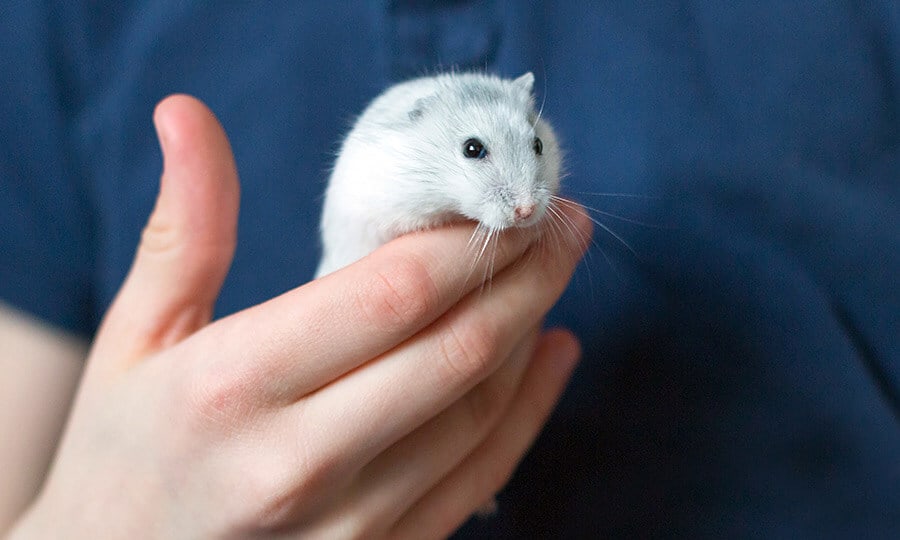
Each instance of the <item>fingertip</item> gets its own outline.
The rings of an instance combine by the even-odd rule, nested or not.
[[[163,155],[163,172],[161,180],[161,194],[175,188],[183,193],[186,201],[213,194],[212,199],[216,201],[215,212],[228,216],[236,214],[240,195],[240,189],[232,150],[224,129],[210,108],[200,100],[187,94],[172,94],[160,101],[154,109],[153,120]]]
[[[186,94],[181,94],[177,93],[169,95],[164,98],[155,106],[153,114],[153,119],[155,123],[164,123],[174,116],[179,116],[185,112],[194,110],[203,111],[211,115],[213,114],[204,102],[193,96]]]
[[[452,471],[448,474],[407,512],[394,527],[395,536],[417,538],[423,530],[432,530],[448,536],[478,510],[478,502],[489,500],[507,484],[515,469],[542,429],[564,389],[572,368],[580,355],[579,341],[570,330],[556,328],[544,332],[539,340],[535,358],[506,413],[486,440]]]
[[[165,158],[175,155],[182,159],[188,159],[191,152],[196,152],[198,148],[198,141],[205,141],[208,148],[217,154],[230,157],[231,148],[222,126],[210,108],[201,100],[186,94],[173,94],[160,101],[154,109],[153,120]]]
[[[201,106],[205,107],[203,104],[191,96],[184,94],[173,94],[166,97],[155,106],[153,113],[153,121],[159,139],[164,152],[166,151],[168,141],[172,133],[171,125],[182,115],[185,107],[195,107],[198,102]]]
[[[539,360],[550,361],[559,366],[564,371],[569,371],[575,367],[580,359],[582,354],[581,344],[577,337],[570,330],[562,328],[555,328],[546,331],[543,335],[537,349],[536,356]]]

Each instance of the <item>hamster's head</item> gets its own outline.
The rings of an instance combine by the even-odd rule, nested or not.
[[[416,139],[412,146],[428,170],[427,188],[435,195],[446,197],[445,203],[456,213],[479,222],[492,229],[531,226],[542,219],[553,196],[558,192],[561,161],[560,151],[554,131],[536,112],[532,93],[533,75],[528,73],[513,81],[480,74],[450,74],[439,77],[439,90],[434,94],[419,100],[409,116]]]

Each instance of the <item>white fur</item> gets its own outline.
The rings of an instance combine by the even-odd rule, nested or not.
[[[543,217],[551,196],[559,191],[560,152],[555,134],[549,124],[537,117],[532,94],[533,76],[530,72],[514,80],[476,73],[453,73],[411,80],[389,88],[368,106],[344,141],[327,187],[321,223],[323,256],[315,277],[319,277],[356,261],[388,241],[407,232],[428,228],[459,217],[475,220],[492,229],[532,225]],[[469,138],[481,139],[489,154],[483,159],[465,158],[462,145]],[[532,202],[537,206],[533,216],[524,222],[515,223],[515,206]],[[532,147],[535,135],[543,141],[543,155],[537,156]]]

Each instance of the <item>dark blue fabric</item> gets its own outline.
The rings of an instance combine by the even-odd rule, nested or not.
[[[568,153],[565,192],[595,209],[595,217],[628,242],[635,253],[598,227],[596,243],[549,322],[573,327],[584,341],[585,358],[552,421],[500,499],[497,517],[468,524],[460,537],[698,536],[703,537],[900,537],[900,5],[896,1],[796,1],[635,3],[629,2],[396,2],[380,3],[247,3],[123,2],[102,11],[91,4],[6,2],[0,14],[0,298],[62,326],[89,336],[122,280],[156,192],[160,158],[150,121],[153,104],[170,92],[190,92],[209,102],[230,134],[242,179],[240,245],[219,304],[220,316],[259,302],[310,279],[318,255],[316,224],[324,182],[339,138],[368,100],[393,81],[443,68],[486,68],[511,77],[533,69],[545,115],[557,127]]]

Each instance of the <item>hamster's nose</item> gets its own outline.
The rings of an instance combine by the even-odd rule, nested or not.
[[[535,208],[535,203],[527,203],[525,204],[521,204],[515,207],[514,211],[515,217],[516,222],[522,222],[526,220],[534,214]]]

